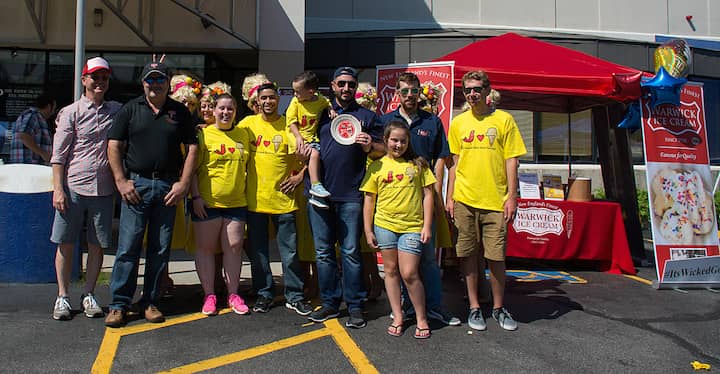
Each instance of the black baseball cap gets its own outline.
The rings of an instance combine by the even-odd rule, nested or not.
[[[357,79],[358,75],[357,70],[351,67],[346,66],[344,67],[340,67],[336,69],[333,75],[333,80],[337,78],[338,76],[343,75],[349,75],[356,79]]]
[[[167,78],[170,76],[168,67],[164,63],[156,62],[151,62],[144,66],[141,76],[141,80],[145,80],[150,74],[155,73],[159,74]]]

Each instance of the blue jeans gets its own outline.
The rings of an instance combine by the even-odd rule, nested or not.
[[[425,291],[426,303],[427,310],[440,308],[442,303],[442,285],[441,272],[436,258],[435,245],[435,224],[433,223],[432,231],[433,235],[427,243],[423,245],[420,263],[420,272]],[[405,285],[401,281],[402,294],[403,300],[410,300]]]
[[[304,300],[303,287],[302,269],[297,252],[297,232],[294,212],[282,214],[267,214],[247,211],[248,241],[247,254],[251,263],[252,281],[253,287],[259,296],[272,298],[274,285],[270,266],[268,245],[269,237],[269,220],[275,226],[277,234],[276,239],[282,264],[285,289],[285,298],[289,303]]]
[[[320,293],[323,306],[338,310],[341,302],[344,300],[350,312],[363,310],[363,301],[366,296],[366,292],[362,278],[362,263],[359,243],[362,221],[362,204],[358,202],[331,202],[329,209],[321,209],[309,204],[308,209],[309,219],[314,238]],[[342,264],[342,280],[339,272],[335,247],[337,241],[339,248]]]
[[[112,297],[112,301],[109,306],[110,309],[128,310],[132,302],[137,285],[138,270],[145,232],[147,226],[147,243],[143,293],[141,304],[146,305],[150,304],[156,305],[162,295],[160,293],[161,275],[168,266],[170,245],[172,236],[176,206],[165,206],[164,199],[165,195],[169,192],[173,182],[137,177],[133,178],[136,190],[141,197],[141,202],[135,205],[122,201],[119,228],[119,242],[111,278],[110,290]]]

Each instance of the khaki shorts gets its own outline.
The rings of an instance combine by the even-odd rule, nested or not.
[[[480,209],[468,206],[459,202],[455,202],[454,217],[455,225],[458,231],[458,235],[456,247],[456,252],[458,257],[468,257],[479,251],[480,255],[487,259],[494,261],[504,261],[506,250],[507,225],[504,221],[503,212]]]

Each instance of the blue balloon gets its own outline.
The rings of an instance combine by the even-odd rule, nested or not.
[[[639,103],[633,102],[628,106],[627,110],[623,119],[617,126],[618,128],[622,128],[630,130],[633,132],[641,128],[641,119]]]
[[[642,82],[641,85],[646,92],[650,100],[650,106],[654,108],[662,104],[680,105],[680,91],[684,84],[687,83],[687,79],[683,78],[676,78],[669,74],[664,68],[660,67],[655,77],[646,82]]]

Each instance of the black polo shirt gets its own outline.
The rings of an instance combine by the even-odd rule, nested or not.
[[[127,142],[127,151],[125,157],[125,167],[131,172],[142,174],[158,172],[162,175],[178,176],[183,164],[183,155],[181,149],[181,144],[197,144],[196,128],[191,115],[185,106],[168,97],[162,109],[155,115],[143,95],[124,105],[115,115],[112,126],[107,138]]]

